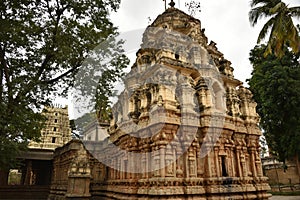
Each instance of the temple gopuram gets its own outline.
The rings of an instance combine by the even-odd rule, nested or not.
[[[31,141],[28,145],[29,149],[50,150],[54,150],[58,147],[60,147],[64,145],[70,141],[71,139],[71,131],[68,112],[68,108],[67,106],[63,108],[56,106],[49,106],[45,108],[44,107],[44,111],[42,113],[46,118],[45,127],[41,130],[41,134],[40,141],[38,142]]]

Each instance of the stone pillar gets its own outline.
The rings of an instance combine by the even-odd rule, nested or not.
[[[257,176],[256,165],[255,154],[254,156],[255,151],[256,150],[252,149],[250,151],[251,160],[252,172],[253,177],[256,177]]]
[[[161,177],[165,177],[166,173],[165,175],[165,147],[160,147],[159,151],[160,157],[160,167],[159,172],[160,170],[160,175]]]
[[[207,171],[207,177],[213,177],[212,168],[212,164],[211,153],[210,151],[207,155],[207,168],[208,166]]]
[[[240,160],[242,168],[242,175],[243,177],[247,177],[248,176],[247,173],[246,163],[246,159],[244,154],[241,154],[240,156]]]
[[[148,147],[145,149],[145,152],[149,152],[145,154],[146,158],[146,166],[144,174],[145,172],[145,178],[149,178],[150,173],[149,173],[151,170],[151,162],[152,164],[151,157],[152,159],[151,154],[151,152],[149,150],[151,147],[146,146]]]
[[[220,167],[219,162],[220,164],[219,160],[218,149],[216,146],[214,149],[214,154],[216,169],[216,173],[217,177],[220,177],[221,175],[220,171]]]
[[[189,152],[188,159],[189,175],[189,177],[195,177],[197,176],[197,172],[196,161],[194,149],[193,147],[190,147],[189,151],[187,152]]]
[[[160,169],[159,171],[160,165],[160,159],[157,145],[156,147],[153,147],[152,150],[153,151],[152,155],[153,155],[152,160],[153,164],[152,162],[153,171],[152,169],[153,173],[154,178],[155,177],[159,177],[160,175]]]
[[[128,172],[126,172],[127,174],[127,179],[132,179],[133,177],[132,171],[134,171],[134,165],[133,158],[133,154],[129,154],[128,159],[127,166]]]
[[[124,179],[128,179],[129,176],[127,170],[128,172],[128,159],[126,159],[128,158],[124,159],[124,164],[123,173],[123,177]]]
[[[180,146],[177,146],[176,149],[176,153],[178,157],[178,158],[176,162],[176,177],[183,177],[183,159],[182,150]]]
[[[142,154],[141,163],[143,164],[140,166],[146,170],[142,170],[142,178],[146,178],[147,173],[146,173],[148,168],[147,167],[147,156],[146,158],[147,154]]]
[[[241,166],[240,153],[240,148],[237,148],[237,154],[236,152],[237,162],[237,170],[238,174],[237,172],[238,175],[236,176],[243,177]]]
[[[113,180],[115,180],[115,169],[114,168],[110,168],[110,178]],[[116,162],[114,158],[111,158],[111,166],[116,166]]]
[[[237,166],[234,166],[234,158],[233,149],[231,146],[230,151],[231,158],[230,156],[231,163],[231,166],[232,172],[231,172],[233,177],[237,176],[236,172],[236,168],[235,167]]]
[[[174,167],[175,169],[174,162],[174,153],[173,149],[169,146],[168,145],[166,152],[166,176],[170,177],[174,177],[174,170],[175,172]]]
[[[24,185],[31,185],[32,181],[32,161],[30,160],[28,160],[26,164],[26,173],[25,178]]]
[[[255,156],[256,154],[255,165],[256,163],[257,173],[258,177],[262,177],[263,175],[263,173],[261,161],[260,157],[258,153],[258,151],[257,149]]]
[[[204,169],[203,158],[200,158],[200,146],[198,141],[197,140],[196,155],[196,159],[197,173],[197,177],[202,177],[203,173],[204,173],[203,171]]]

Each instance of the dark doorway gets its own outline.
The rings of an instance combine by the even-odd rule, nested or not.
[[[226,156],[221,156],[221,161],[222,171],[222,175],[223,177],[227,177],[228,175],[226,167]]]

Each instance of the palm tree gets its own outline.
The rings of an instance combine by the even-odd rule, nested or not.
[[[270,18],[263,27],[259,34],[258,38],[257,43],[260,43],[267,35],[270,31],[270,33],[266,49],[264,55],[266,55],[274,53],[277,57],[282,57],[284,53],[283,48],[286,45],[292,48],[292,50],[297,54],[300,50],[300,41],[299,32],[297,28],[293,22],[293,17],[300,17],[300,7],[290,7],[286,4],[280,0],[252,0],[251,5],[252,9],[249,13],[249,20],[252,26],[256,25],[258,20],[263,17]]]

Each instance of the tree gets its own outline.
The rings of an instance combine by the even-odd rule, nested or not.
[[[26,0],[18,1],[2,0],[0,4],[0,123],[0,169],[4,170],[14,166],[16,157],[20,151],[26,149],[29,140],[38,140],[43,118],[39,111],[43,105],[49,104],[51,95],[66,94],[69,87],[74,85],[75,74],[83,68],[88,66],[83,64],[93,49],[100,43],[104,41],[109,41],[109,47],[113,46],[118,52],[110,56],[112,61],[101,69],[105,72],[107,70],[118,72],[125,67],[127,60],[121,49],[121,43],[113,39],[107,40],[117,35],[117,30],[109,20],[109,13],[118,10],[120,0],[85,0],[81,1],[71,0]],[[98,60],[104,59],[108,50],[97,55]],[[111,82],[110,77],[105,77],[107,82]],[[88,68],[84,70],[88,72],[93,68]],[[120,77],[121,73],[113,75]]]
[[[250,56],[250,60],[253,66],[252,76],[248,82],[250,86],[250,90],[253,92],[254,98],[258,104],[257,109],[258,112],[261,117],[260,125],[264,131],[267,142],[273,154],[277,155],[279,160],[284,162],[287,159],[292,159],[296,158],[297,163],[299,161],[300,149],[300,97],[300,53],[296,54],[287,48],[284,49],[284,54],[280,59],[274,55],[263,56],[263,51],[264,53],[266,45],[260,45],[251,50]]]
[[[249,19],[252,26],[256,25],[259,19],[263,17],[270,18],[263,27],[259,34],[257,42],[259,44],[262,40],[266,38],[268,33],[270,33],[266,48],[264,52],[264,56],[274,53],[277,57],[282,57],[284,53],[284,49],[286,45],[292,48],[295,53],[299,52],[300,48],[300,42],[299,33],[293,22],[293,17],[300,17],[300,7],[290,7],[286,4],[280,0],[252,0],[251,5],[252,9],[249,13]]]
[[[96,118],[96,113],[87,113],[82,116],[76,119],[72,120],[71,120],[73,124],[73,130],[76,130],[78,132],[79,136],[79,138],[84,136],[82,134],[85,128],[89,123],[93,122]]]

